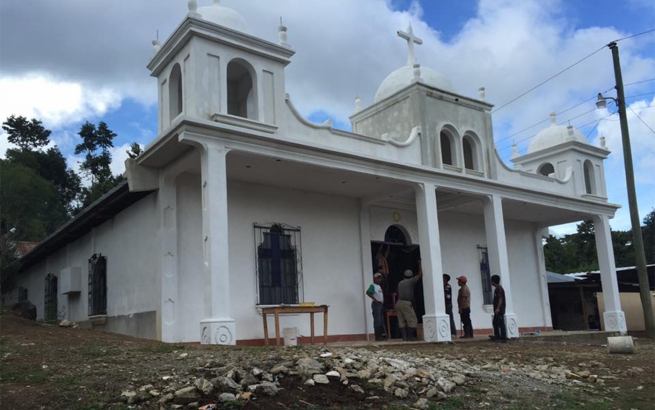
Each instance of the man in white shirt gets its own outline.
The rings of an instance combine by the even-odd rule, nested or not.
[[[374,323],[375,337],[375,341],[383,340],[384,328],[383,314],[384,296],[380,283],[382,282],[382,274],[378,272],[374,273],[374,283],[370,285],[366,291],[366,295],[372,299],[372,311]]]

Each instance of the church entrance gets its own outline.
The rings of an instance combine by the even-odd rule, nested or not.
[[[398,283],[404,278],[403,273],[408,269],[417,275],[419,266],[420,252],[419,246],[409,243],[409,237],[401,226],[392,225],[386,230],[384,241],[371,241],[371,250],[373,273],[378,272],[383,274],[381,286],[384,293],[384,307],[388,310],[393,310],[397,295]],[[416,284],[414,291],[414,308],[418,321],[422,324],[422,317],[425,313],[422,280]],[[392,338],[400,338],[396,317],[390,316],[390,330]]]

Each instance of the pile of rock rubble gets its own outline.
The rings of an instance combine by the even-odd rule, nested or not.
[[[517,364],[505,359],[491,360],[483,364],[470,363],[466,358],[459,359],[450,357],[429,356],[414,352],[405,352],[343,348],[321,350],[313,348],[273,349],[270,354],[250,355],[243,351],[215,358],[204,352],[191,357],[186,353],[175,353],[182,364],[177,371],[145,385],[131,385],[122,392],[121,400],[131,405],[159,403],[160,407],[173,409],[200,408],[202,403],[218,403],[253,400],[263,396],[275,396],[281,388],[281,380],[292,376],[308,386],[324,385],[339,383],[361,395],[363,400],[376,401],[383,390],[401,399],[411,400],[414,408],[427,409],[430,402],[442,400],[454,391],[482,377],[501,377],[506,374],[518,375],[550,384],[595,383],[604,382],[589,370],[575,372],[547,361],[542,364]]]

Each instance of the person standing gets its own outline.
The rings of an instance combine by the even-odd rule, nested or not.
[[[458,284],[460,287],[457,300],[458,304],[458,309],[460,316],[464,329],[464,335],[460,338],[473,338],[473,329],[470,316],[471,309],[470,308],[470,300],[471,302],[470,290],[467,285],[467,280],[466,276],[461,276],[457,278]]]
[[[456,328],[453,315],[452,287],[448,284],[451,278],[448,274],[443,274],[444,296],[445,300],[446,312],[450,317],[451,336],[456,336]]]
[[[500,277],[494,274],[491,278],[491,283],[494,288],[493,306],[494,310],[493,323],[494,335],[491,339],[501,342],[507,342],[507,336],[505,320],[505,313],[506,307],[505,292],[503,288],[500,284]]]
[[[414,293],[414,289],[416,284],[422,276],[421,262],[419,259],[419,268],[418,275],[414,276],[413,272],[409,269],[404,272],[405,279],[401,280],[398,285],[398,300],[394,307],[397,313],[398,322],[403,340],[417,340],[417,333],[416,329],[418,324],[417,318],[413,307]]]
[[[372,309],[375,338],[376,341],[384,340],[383,333],[384,335],[384,323],[383,319],[384,307],[384,296],[383,291],[380,285],[382,281],[382,274],[377,271],[374,275],[373,283],[369,286],[365,294],[372,299],[371,307]]]

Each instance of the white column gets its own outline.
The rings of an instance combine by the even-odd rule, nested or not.
[[[423,331],[425,341],[434,342],[451,342],[450,318],[445,309],[445,302],[442,276],[443,274],[436,197],[436,186],[432,184],[421,184],[416,189],[416,205],[422,263],[425,312],[423,319]]]
[[[597,253],[601,275],[602,287],[605,310],[603,314],[604,325],[605,331],[617,331],[623,334],[627,333],[627,328],[624,313],[621,308],[621,304],[619,296],[618,286],[609,220],[608,216],[602,215],[597,215],[592,218],[594,227]]]
[[[160,220],[162,248],[161,253],[161,276],[160,327],[160,340],[164,342],[174,342],[178,339],[176,332],[176,309],[178,284],[177,263],[177,224],[176,220],[177,210],[177,203],[176,188],[174,182],[175,176],[162,177],[160,187],[160,207],[161,211]]]
[[[537,258],[537,276],[535,279],[538,281],[541,298],[541,304],[543,312],[543,326],[546,328],[552,327],[552,320],[550,308],[546,269],[545,264],[545,259],[543,249],[543,239],[545,235],[548,235],[548,229],[535,228],[534,241],[535,239],[535,247]]]
[[[227,151],[224,146],[211,142],[206,142],[201,153],[203,240],[204,281],[204,319],[200,322],[201,344],[218,344],[225,345],[236,344],[236,334],[235,321],[231,318],[230,297],[228,233],[228,213],[226,167],[226,157]]]
[[[371,252],[370,214],[370,205],[362,203],[360,210],[360,231],[362,279],[362,294],[366,291],[367,285],[373,281],[373,270]],[[371,322],[372,313],[370,300],[371,299],[364,295],[364,327],[366,338],[369,341],[370,332],[374,330]]]
[[[484,210],[485,228],[487,243],[490,268],[491,275],[500,275],[500,284],[505,289],[506,307],[505,318],[508,338],[519,338],[519,329],[517,320],[517,316],[514,312],[507,248],[501,197],[497,195],[490,195],[484,202]]]

